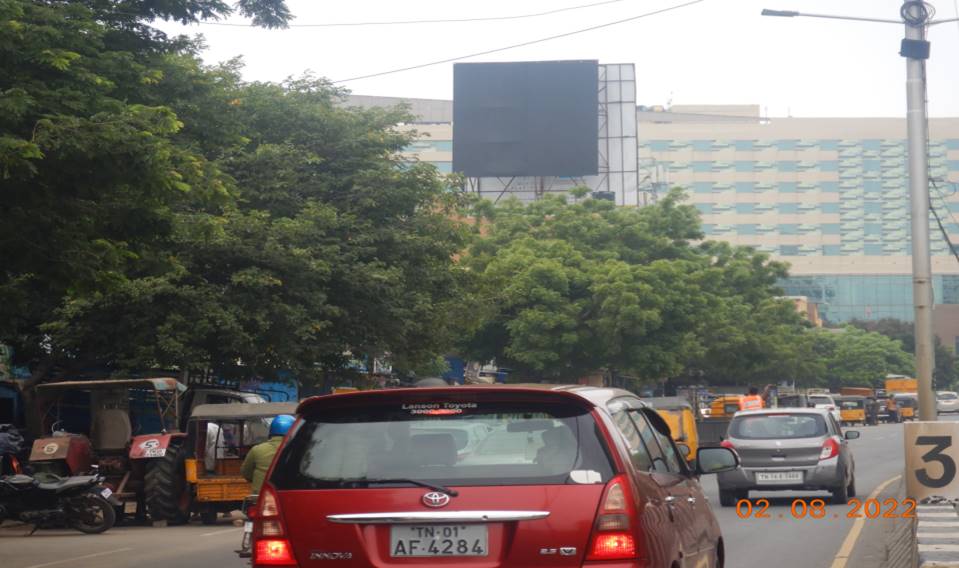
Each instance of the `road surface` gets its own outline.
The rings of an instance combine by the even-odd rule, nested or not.
[[[4,568],[242,568],[248,565],[233,553],[241,538],[241,530],[224,520],[217,526],[194,525],[168,528],[118,527],[102,535],[90,536],[68,531],[41,531],[27,538],[22,528],[0,530],[0,565]],[[769,519],[739,518],[734,508],[720,508],[714,475],[703,478],[704,487],[720,522],[726,543],[727,568],[832,568],[834,559],[853,525],[853,519],[846,518],[850,506],[827,505],[825,519],[793,518],[791,507],[794,497],[829,497],[824,492],[785,496],[776,493],[750,494],[753,499],[770,496]],[[857,492],[863,499],[883,482],[900,474],[903,466],[902,429],[901,424],[859,428],[862,438],[850,442],[856,461]],[[883,551],[881,520],[867,520],[844,568],[880,568]],[[891,483],[884,496],[894,496],[899,484]]]

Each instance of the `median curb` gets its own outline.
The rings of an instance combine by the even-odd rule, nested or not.
[[[916,520],[916,548],[919,568],[959,568],[959,511],[957,511],[956,501],[940,497],[930,497],[922,500],[917,507]]]

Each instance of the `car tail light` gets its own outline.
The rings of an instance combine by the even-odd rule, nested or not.
[[[822,460],[833,458],[839,454],[839,444],[834,438],[830,437],[823,444],[819,459]]]
[[[632,502],[628,495],[628,482],[626,476],[618,476],[608,483],[601,500],[601,505],[596,518],[591,545],[589,549],[588,560],[604,560],[633,559],[640,555],[638,544],[632,520],[635,516]]]
[[[293,556],[289,540],[285,538],[285,530],[281,516],[276,491],[269,485],[264,483],[257,505],[258,510],[254,517],[254,535],[257,540],[254,548],[253,561],[253,566],[298,566]]]
[[[731,450],[735,450],[735,448],[733,444],[728,440],[725,440],[721,441],[720,446]]]

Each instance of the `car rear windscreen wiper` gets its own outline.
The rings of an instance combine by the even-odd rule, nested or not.
[[[456,497],[459,493],[455,490],[440,485],[409,478],[376,478],[374,479],[358,479],[346,481],[346,483],[381,484],[386,484],[405,483],[419,486],[431,489],[438,492],[444,493],[452,497]]]

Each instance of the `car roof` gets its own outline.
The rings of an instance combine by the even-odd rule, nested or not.
[[[734,417],[749,415],[764,415],[787,414],[817,414],[825,417],[831,414],[831,411],[825,409],[807,408],[775,407],[777,408],[770,408],[751,410],[746,410],[737,412]]]
[[[65,381],[38,385],[37,389],[41,391],[70,390],[102,390],[125,389],[139,389],[161,391],[175,391],[182,392],[186,391],[186,386],[173,378],[163,378],[113,379],[76,381]]]
[[[191,413],[191,420],[203,420],[234,419],[268,417],[284,414],[295,415],[298,403],[222,403],[220,404],[205,404],[196,406]]]
[[[312,397],[302,401],[297,410],[297,414],[306,414],[316,407],[325,407],[332,406],[339,402],[346,404],[356,404],[408,398],[415,399],[428,399],[432,396],[455,398],[459,395],[488,395],[497,393],[521,395],[527,397],[541,395],[545,399],[573,401],[591,407],[603,407],[611,400],[622,397],[630,397],[635,399],[643,406],[648,406],[636,394],[623,389],[582,385],[532,383],[524,384],[479,384],[462,386],[385,389],[368,390]]]
[[[647,397],[640,399],[644,402],[657,409],[667,409],[692,408],[691,404],[687,399],[677,396],[672,397]]]

